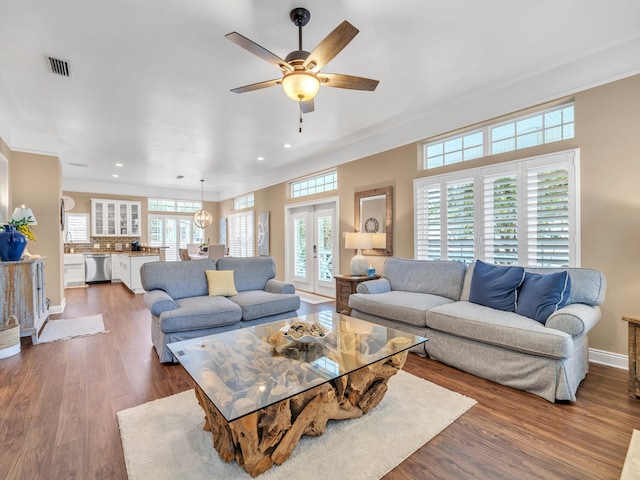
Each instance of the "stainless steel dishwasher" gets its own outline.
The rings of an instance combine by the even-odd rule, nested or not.
[[[85,254],[85,278],[86,283],[111,282],[111,254]]]

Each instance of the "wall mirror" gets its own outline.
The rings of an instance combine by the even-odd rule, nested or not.
[[[355,231],[362,232],[373,233],[374,248],[370,250],[365,250],[361,253],[368,255],[393,256],[393,233],[392,229],[393,209],[392,186],[355,193],[355,203],[354,207],[355,217]]]

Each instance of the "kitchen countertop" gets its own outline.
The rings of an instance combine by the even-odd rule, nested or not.
[[[97,249],[95,250],[82,252],[78,251],[75,251],[74,254],[90,255],[99,254],[119,254],[129,256],[160,256],[160,252],[138,251],[121,251],[121,252],[110,250],[103,250]],[[70,254],[70,252],[65,252],[65,254]]]

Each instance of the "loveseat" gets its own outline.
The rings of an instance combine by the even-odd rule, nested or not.
[[[360,283],[349,299],[351,316],[430,338],[418,353],[472,374],[537,395],[549,401],[564,400],[575,401],[577,388],[588,372],[588,347],[587,334],[600,318],[599,305],[603,302],[606,288],[605,277],[600,271],[582,268],[524,268],[521,282],[513,293],[514,307],[508,311],[492,307],[492,282],[484,280],[480,273],[481,269],[502,269],[479,261],[469,265],[453,261],[428,261],[387,258],[381,278]],[[542,287],[537,292],[533,280],[549,283],[552,279],[562,291],[551,300]],[[518,294],[523,308],[517,307]],[[478,273],[474,284],[474,271],[477,267]],[[525,300],[529,311],[524,313]]]
[[[174,342],[296,316],[296,311],[300,306],[300,298],[296,295],[294,285],[273,279],[276,273],[273,257],[223,257],[214,262],[210,259],[176,262],[148,262],[141,267],[141,280],[145,291],[144,300],[151,313],[151,331],[152,341],[161,362],[176,362],[166,344]],[[224,273],[221,285],[213,285],[212,282],[218,282],[211,272]]]

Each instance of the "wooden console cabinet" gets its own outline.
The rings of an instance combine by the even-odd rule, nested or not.
[[[362,282],[380,278],[379,274],[371,277],[367,276],[341,275],[335,275],[336,287],[336,312],[346,314],[344,315],[349,315],[351,311],[349,307],[349,296],[354,293],[356,293],[357,285]]]
[[[45,282],[44,258],[11,262],[0,262],[0,309],[2,317],[7,320],[10,315],[15,315],[20,323],[20,336],[32,336],[33,344],[37,343],[38,334],[48,315]]]
[[[628,389],[629,397],[640,398],[640,316],[632,315],[624,315],[621,320],[628,322],[628,340],[629,344],[628,349],[629,370]]]

